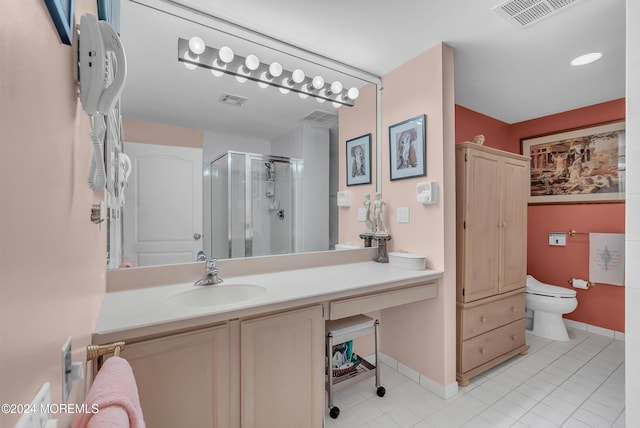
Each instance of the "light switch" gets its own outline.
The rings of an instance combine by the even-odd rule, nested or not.
[[[409,208],[407,207],[399,207],[401,208],[397,208],[397,223],[409,223]]]
[[[357,221],[361,222],[365,222],[366,220],[366,208],[358,208],[357,213]]]

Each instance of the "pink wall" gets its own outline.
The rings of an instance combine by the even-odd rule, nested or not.
[[[382,351],[438,384],[445,386],[455,384],[455,217],[445,216],[445,212],[455,212],[454,155],[453,49],[446,45],[440,44],[387,74],[382,79],[384,89],[382,93],[382,198],[386,204],[386,220],[392,239],[389,243],[390,250],[402,249],[427,255],[429,267],[444,270],[446,275],[439,283],[437,298],[383,311],[381,315]],[[427,114],[427,176],[395,181],[389,181],[389,157],[388,126],[421,114]],[[356,221],[356,214],[363,191],[356,192],[352,186],[352,207],[341,209],[340,226],[340,240],[352,240],[363,230],[364,224]],[[440,199],[438,204],[423,206],[416,202],[416,183],[426,180],[437,181],[440,186]],[[411,224],[397,224],[395,215],[397,207],[409,207]],[[364,126],[348,138],[374,130],[375,122],[370,122],[369,128],[365,123],[355,123],[354,126]],[[343,127],[348,119],[340,114],[341,131],[340,142],[344,145]],[[346,190],[344,175],[340,175],[341,190]],[[373,186],[365,190],[373,193]]]
[[[506,123],[458,105],[455,108],[456,121],[455,128],[455,139],[456,143],[467,141],[473,141],[473,137],[480,134],[485,135],[485,140],[484,145],[501,150],[512,151],[508,139],[508,135],[510,125]]]
[[[123,118],[124,138],[126,142],[130,142],[167,145],[198,148],[202,148],[204,139],[204,131],[193,129],[128,118]]]
[[[0,20],[0,196],[0,403],[29,403],[44,382],[52,383],[52,403],[61,403],[61,347],[69,335],[73,338],[73,361],[84,361],[86,346],[90,340],[105,291],[105,233],[89,221],[91,205],[105,198],[102,192],[93,193],[86,184],[90,158],[89,122],[78,101],[73,75],[74,62],[73,47],[61,44],[44,2],[40,1],[20,1],[3,8]],[[76,22],[83,12],[95,11],[95,2],[76,2]],[[83,382],[74,384],[70,402],[82,402],[84,395]],[[20,415],[1,414],[0,427],[13,426]],[[67,426],[72,415],[59,414],[60,426]]]
[[[528,213],[528,272],[543,282],[569,287],[567,280],[572,277],[588,278],[588,236],[569,237],[567,247],[552,247],[548,245],[548,233],[567,231],[571,229],[588,232],[624,233],[625,213],[625,204],[543,205],[530,205]],[[625,99],[620,99],[583,108],[513,124],[508,124],[478,113],[460,106],[456,106],[456,142],[468,140],[482,132],[486,137],[485,145],[517,153],[521,152],[520,143],[521,139],[625,118]],[[577,290],[578,308],[565,318],[617,331],[624,331],[625,307],[624,288],[602,284],[588,290]]]
[[[625,233],[625,203],[611,204],[549,205],[529,205],[528,250],[528,272],[541,281],[568,287],[567,280],[572,277],[588,278],[589,267],[588,258],[588,236],[579,236],[568,238],[567,247],[549,247],[548,242],[548,233],[554,231],[566,231],[573,229],[585,232],[600,232]],[[509,144],[513,151],[520,152],[520,139],[625,118],[625,99],[620,99],[579,109],[514,124],[509,127]],[[621,332],[625,331],[625,306],[624,287],[599,284],[594,288],[587,290],[577,290],[578,308],[573,312],[564,316],[569,319]]]
[[[339,160],[338,164],[339,172],[339,191],[351,191],[351,208],[340,207],[338,217],[339,230],[338,243],[349,243],[364,246],[362,239],[358,236],[364,231],[364,223],[356,221],[358,208],[363,207],[364,195],[369,193],[373,201],[376,188],[376,170],[375,166],[377,161],[376,143],[377,139],[376,126],[376,96],[377,88],[373,83],[361,89],[360,95],[354,107],[350,108],[343,107],[339,109]],[[372,183],[352,186],[346,186],[346,164],[347,160],[346,153],[346,141],[364,135],[372,133],[371,163],[372,167]]]

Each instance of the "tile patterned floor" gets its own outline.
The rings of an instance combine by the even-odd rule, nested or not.
[[[569,328],[571,340],[567,342],[555,342],[530,335],[526,338],[530,348],[528,355],[516,357],[472,379],[470,385],[460,389],[455,397],[444,400],[389,367],[382,365],[381,382],[388,392],[384,398],[376,397],[373,379],[368,379],[335,394],[334,403],[342,412],[334,421],[326,411],[325,428],[396,428],[400,427],[427,428],[559,428],[621,428],[625,426],[624,366],[624,341]]]

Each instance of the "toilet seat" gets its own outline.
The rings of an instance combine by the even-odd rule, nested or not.
[[[541,282],[536,279],[531,275],[527,275],[526,284],[526,292],[531,294],[550,297],[561,298],[576,298],[576,290],[571,289],[547,284]]]

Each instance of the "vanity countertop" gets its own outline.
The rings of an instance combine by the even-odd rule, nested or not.
[[[224,280],[223,287],[235,284],[251,284],[263,287],[266,291],[256,297],[233,303],[200,307],[185,306],[170,300],[177,294],[196,289],[193,282],[120,291],[108,292],[105,296],[95,330],[94,343],[103,343],[119,340],[129,340],[208,325],[247,316],[348,297],[433,281],[442,277],[443,271],[429,269],[421,270],[407,270],[370,261],[308,268],[226,278],[221,270],[221,276]]]

